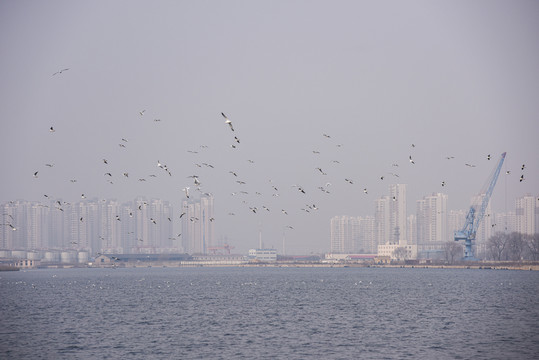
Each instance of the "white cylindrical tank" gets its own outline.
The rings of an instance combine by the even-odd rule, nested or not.
[[[89,259],[89,253],[86,251],[79,251],[77,257],[78,263],[87,263]]]
[[[73,252],[63,251],[60,255],[60,259],[61,263],[73,263],[75,258],[75,256]]]
[[[60,258],[60,253],[55,251],[46,251],[45,254],[44,252],[43,261],[50,262],[58,262]]]

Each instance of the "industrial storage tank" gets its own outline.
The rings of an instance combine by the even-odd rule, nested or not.
[[[86,251],[79,251],[77,257],[78,263],[84,264],[88,263],[89,257],[89,253]]]
[[[58,262],[60,259],[60,253],[55,251],[46,251],[44,254],[43,261],[48,262]]]
[[[61,263],[74,263],[75,261],[75,253],[67,251],[62,251],[60,255],[60,259]]]

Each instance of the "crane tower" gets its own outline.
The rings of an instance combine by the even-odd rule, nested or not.
[[[464,226],[461,230],[455,231],[454,236],[454,240],[456,241],[465,240],[465,251],[464,260],[476,260],[473,254],[472,247],[472,242],[475,240],[477,231],[480,223],[485,214],[485,211],[488,205],[506,155],[504,151],[493,172],[489,177],[486,183],[486,191],[481,191],[480,194],[482,198],[482,201],[472,204],[467,214]]]

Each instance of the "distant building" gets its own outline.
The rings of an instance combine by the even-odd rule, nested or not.
[[[436,193],[424,197],[416,202],[416,206],[417,220],[416,224],[417,230],[417,242],[419,258],[428,258],[439,257],[443,252],[444,244],[448,241],[447,218],[447,195],[440,193]]]
[[[515,205],[516,223],[516,231],[525,234],[532,235],[539,232],[539,196],[535,197],[529,194],[516,199]]]
[[[394,260],[408,260],[417,259],[418,256],[417,245],[408,245],[388,244],[383,245],[379,245],[378,250],[377,257],[388,257]]]
[[[191,254],[209,254],[209,248],[215,246],[213,219],[213,196],[201,196],[199,200],[189,199],[184,199],[182,203],[181,215],[182,221],[182,234],[184,251]]]
[[[250,249],[249,252],[248,259],[250,260],[266,262],[273,262],[277,260],[277,250],[275,249]]]

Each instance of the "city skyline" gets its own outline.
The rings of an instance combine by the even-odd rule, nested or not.
[[[160,253],[183,252],[194,254],[209,254],[212,250],[225,245],[237,253],[246,253],[249,249],[259,247],[259,237],[254,238],[246,247],[236,240],[222,237],[217,240],[213,227],[214,197],[201,194],[195,198],[183,199],[181,209],[176,209],[167,201],[138,197],[129,202],[119,202],[115,200],[82,199],[74,204],[56,199],[48,199],[48,204],[22,200],[1,204],[3,225],[0,229],[0,249],[35,250],[45,249],[82,250],[92,253]],[[418,245],[419,256],[424,251],[439,252],[444,242],[453,241],[453,231],[461,229],[468,209],[447,209],[448,195],[441,193],[432,193],[414,201],[417,210],[399,215],[407,225],[407,237],[396,241],[395,232],[388,230],[397,227],[394,213],[399,212],[397,204],[407,204],[408,199],[392,200],[396,193],[405,194],[405,184],[390,184],[387,193],[373,203],[372,214],[361,214],[335,215],[328,219],[329,229],[325,247],[320,253],[332,252],[339,253],[353,252],[376,253],[377,246],[387,244]],[[488,205],[485,217],[480,225],[475,244],[484,247],[489,237],[500,231],[506,233],[516,231],[527,235],[538,231],[539,223],[539,196],[525,195],[514,199],[512,209],[507,212],[494,212]],[[258,234],[282,255],[283,237],[268,239],[264,233]],[[302,248],[294,254],[313,254],[313,249]],[[382,215],[376,213],[381,202],[386,210]],[[338,225],[342,235],[334,234]],[[470,202],[479,201],[474,196]]]

